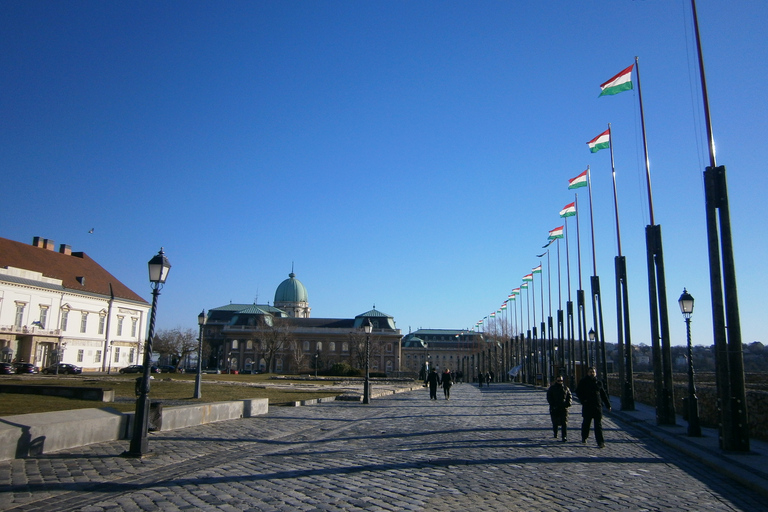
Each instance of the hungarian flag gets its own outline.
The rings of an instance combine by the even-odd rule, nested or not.
[[[576,214],[576,209],[575,202],[572,202],[564,207],[560,212],[558,216],[563,217],[575,216]]]
[[[526,289],[528,288],[528,282],[523,282],[525,283],[521,284],[521,288]]]
[[[602,149],[609,148],[610,144],[610,128],[587,143],[591,152],[594,153]]]
[[[536,256],[538,258],[540,258],[544,256],[549,252],[547,251],[545,251],[545,252],[541,254]],[[551,241],[550,242],[551,244]]]
[[[523,281],[532,281],[533,279],[533,275],[532,273],[523,277]]]
[[[534,268],[533,267],[532,273],[542,273],[542,266],[540,265]]]
[[[490,317],[493,318],[496,316],[496,312],[494,312],[490,314]]]
[[[632,71],[634,64],[623,70],[601,85],[601,92],[599,96],[614,95],[624,91],[633,89],[633,85],[631,78]]]
[[[588,170],[584,171],[574,178],[569,180],[569,184],[568,189],[575,189],[587,186],[588,184]]]
[[[516,288],[512,290],[512,294],[519,294],[521,293],[521,289],[520,288]]]
[[[544,246],[542,246],[542,248],[546,248],[550,246],[553,242],[554,244],[555,239],[550,239],[548,243]]]
[[[560,226],[560,227],[554,229],[550,231],[549,230],[549,234],[548,238],[552,240],[559,238],[563,238],[563,230],[564,226]]]
[[[511,292],[508,296],[508,300],[514,300],[514,294],[512,293]]]

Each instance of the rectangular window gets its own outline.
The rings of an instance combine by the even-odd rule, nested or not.
[[[82,333],[86,333],[87,329],[87,323],[88,313],[86,312],[82,312],[81,315],[81,319],[80,332]]]
[[[129,363],[134,363],[135,357],[135,348],[131,348],[129,354]]]
[[[95,363],[100,363],[102,359],[102,352],[101,350],[97,350],[95,353],[94,360]]]
[[[137,326],[138,319],[136,318],[131,318],[132,323],[131,328],[131,337],[136,338]]]
[[[102,335],[103,333],[104,335],[105,325],[105,318],[107,318],[103,315],[100,315],[98,327],[98,334]]]
[[[120,336],[122,335],[123,323],[124,317],[120,316],[118,316],[117,321],[118,319],[117,331],[117,335]]]
[[[39,321],[40,327],[44,329],[46,327],[47,323],[48,307],[46,306],[41,306],[40,313]]]
[[[114,350],[114,361],[115,363],[119,363],[120,359],[120,347],[115,347]]]
[[[69,310],[63,310],[62,313],[61,325],[61,329],[62,331],[66,331],[67,330],[68,318]]]
[[[83,363],[84,351],[85,350],[80,349],[79,349],[77,353],[77,362]]]
[[[23,322],[23,316],[26,303],[22,303],[16,302],[16,313],[14,322],[14,326],[21,329]]]

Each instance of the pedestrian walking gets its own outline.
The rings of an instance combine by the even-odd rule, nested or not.
[[[481,389],[483,386],[483,382],[485,379],[485,378],[484,374],[480,373],[477,378],[478,384]]]
[[[430,399],[437,400],[437,388],[440,383],[440,377],[437,373],[435,368],[432,368],[425,381],[425,383],[429,388],[430,395]]]
[[[485,378],[487,387],[491,387],[490,386],[492,379],[490,372],[486,372]]]
[[[445,399],[448,400],[450,397],[450,390],[453,383],[453,374],[447,368],[442,375],[441,382],[444,392]]]
[[[587,372],[587,375],[581,379],[576,389],[577,396],[582,405],[582,414],[583,418],[581,436],[583,445],[589,436],[590,425],[594,420],[594,427],[596,442],[600,448],[604,448],[605,445],[602,428],[602,406],[605,405],[610,412],[611,405],[607,394],[601,381],[596,378],[596,371],[594,367],[590,367]]]
[[[567,441],[568,408],[572,406],[572,395],[570,389],[564,384],[562,376],[557,376],[554,383],[548,388],[547,397],[554,435],[555,440],[558,436],[558,429],[560,429],[563,443]]]

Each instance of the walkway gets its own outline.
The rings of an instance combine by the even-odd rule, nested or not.
[[[582,446],[577,429],[580,422],[578,407],[572,412],[570,441],[564,444],[552,438],[543,389],[501,383],[480,389],[467,383],[454,386],[451,400],[430,401],[426,389],[376,398],[369,406],[350,402],[334,402],[294,408],[272,408],[268,415],[149,435],[153,454],[140,460],[119,457],[128,441],[105,443],[33,458],[0,463],[0,510],[165,511],[199,510],[308,511],[432,511],[589,510],[604,511],[653,510],[768,511],[763,495],[739,484],[658,439],[642,428],[642,418],[620,423],[618,413],[605,420],[607,448],[597,449],[593,438]],[[763,462],[765,455],[753,455]]]

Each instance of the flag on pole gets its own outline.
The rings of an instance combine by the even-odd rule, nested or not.
[[[575,189],[587,186],[588,184],[588,171],[587,169],[574,178],[569,180],[569,184],[568,189]]]
[[[559,215],[561,217],[566,217],[575,216],[576,214],[576,209],[575,202],[572,202],[564,207],[560,212]]]
[[[542,265],[536,266],[538,267],[533,268],[532,272],[533,274],[538,273],[542,273]]]
[[[510,293],[508,296],[508,300],[515,300],[514,295],[514,293]]]
[[[521,284],[521,288],[526,289],[528,288],[528,282],[523,282],[525,283]]]
[[[602,149],[609,148],[610,144],[610,128],[587,143],[591,152],[594,153]]]
[[[624,91],[633,89],[633,84],[631,80],[631,76],[634,64],[632,64],[601,85],[600,84],[601,90],[600,96],[614,95]]]
[[[523,277],[523,281],[532,281],[533,279],[533,273],[526,275]]]
[[[496,312],[494,312],[490,314],[490,317],[493,318],[496,316]]]
[[[542,248],[546,248],[550,246],[553,242],[554,244],[555,239],[550,239],[546,245],[544,246],[542,246]]]
[[[516,288],[512,290],[512,294],[519,294],[521,293],[520,288]]]
[[[559,227],[554,229],[550,231],[549,230],[549,234],[548,238],[551,240],[564,237],[563,232],[564,225]]]
[[[547,251],[545,251],[545,252],[541,254],[536,256],[538,258],[540,258],[544,256],[549,252]],[[551,241],[550,242],[551,244]]]

